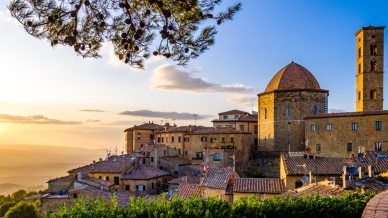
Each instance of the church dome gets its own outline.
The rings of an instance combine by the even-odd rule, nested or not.
[[[280,90],[301,89],[314,89],[319,90],[320,86],[318,82],[312,73],[304,67],[296,63],[292,62],[291,63],[282,68],[271,80],[267,86],[264,92],[270,92],[276,90]]]

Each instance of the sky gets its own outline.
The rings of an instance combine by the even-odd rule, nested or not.
[[[219,26],[215,45],[197,59],[191,61],[187,67],[179,67],[175,63],[162,58],[153,58],[147,62],[145,70],[134,69],[121,63],[113,54],[112,45],[107,42],[101,51],[102,59],[85,59],[75,54],[71,48],[60,46],[53,48],[47,41],[37,39],[27,34],[24,30],[9,14],[6,1],[0,1],[0,144],[32,144],[77,147],[102,150],[117,147],[123,149],[124,139],[123,130],[135,124],[151,121],[159,124],[167,121],[179,125],[198,124],[210,126],[211,122],[219,112],[235,109],[250,111],[257,111],[257,94],[263,92],[270,79],[284,66],[294,60],[311,71],[320,83],[321,88],[330,90],[329,108],[333,110],[355,111],[355,32],[364,25],[388,25],[388,1],[329,0],[323,1],[296,0],[292,1],[262,0],[245,0],[241,10],[232,21]],[[199,114],[197,122],[192,114]],[[386,110],[388,107],[388,100],[384,100]],[[225,5],[234,1],[223,1]],[[388,96],[386,87],[383,95]],[[384,84],[388,84],[386,75]]]

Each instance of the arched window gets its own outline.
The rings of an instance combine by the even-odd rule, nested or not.
[[[377,46],[375,44],[371,44],[373,45],[370,45],[370,55],[377,55]]]
[[[372,100],[376,100],[377,98],[377,94],[376,90],[370,90],[370,99]]]
[[[376,61],[372,60],[370,63],[370,67],[371,71],[375,71],[376,69]]]

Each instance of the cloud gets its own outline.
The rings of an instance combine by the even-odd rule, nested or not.
[[[86,120],[86,123],[98,123],[101,121],[99,120],[90,119]]]
[[[125,111],[118,114],[122,115],[126,115],[140,117],[162,118],[176,119],[181,120],[190,120],[194,119],[194,117],[193,113],[189,113],[171,112],[163,112],[147,110],[137,110],[135,111]],[[204,119],[211,117],[208,115],[197,115],[197,120]]]
[[[211,93],[228,94],[227,102],[234,104],[245,104],[255,102],[256,100],[255,90],[252,88],[239,83],[233,84],[219,84],[212,82],[208,81],[203,78],[198,78],[192,75],[192,73],[179,69],[172,65],[168,64],[164,64],[156,68],[151,79],[152,88],[159,90],[170,90],[190,92],[197,93]]]
[[[42,115],[24,116],[13,115],[5,114],[0,114],[0,122],[6,123],[10,123],[29,124],[47,124],[66,125],[72,125],[81,124],[81,122],[71,121],[64,121],[55,119],[51,119],[46,117]]]
[[[78,111],[83,112],[96,112],[100,113],[104,112],[108,112],[108,111],[97,109],[82,109]]]

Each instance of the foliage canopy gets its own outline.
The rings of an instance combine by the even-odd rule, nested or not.
[[[241,7],[241,3],[237,3],[220,12],[216,12],[215,8],[221,4],[222,0],[12,0],[9,6],[11,13],[24,27],[29,34],[41,39],[48,39],[53,47],[59,44],[73,47],[76,53],[84,57],[99,57],[99,51],[104,41],[111,41],[114,46],[114,50],[119,59],[134,67],[144,68],[144,61],[152,55],[160,55],[172,59],[182,65],[187,64],[189,60],[196,58],[214,43],[217,28],[208,21],[212,21],[220,25],[226,20],[230,20]]]

